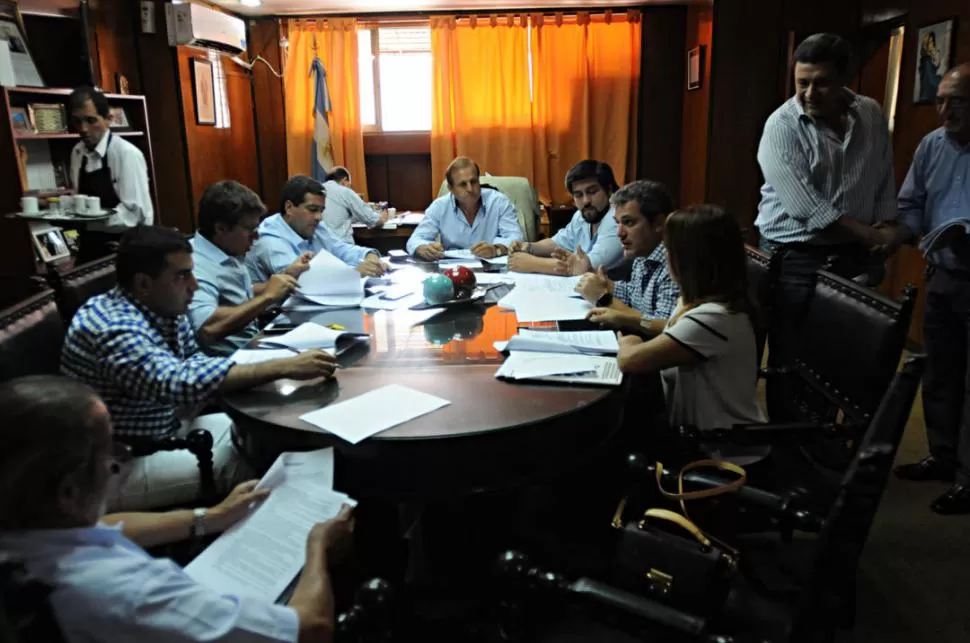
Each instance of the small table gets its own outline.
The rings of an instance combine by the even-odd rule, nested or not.
[[[356,224],[352,225],[355,242],[359,245],[372,248],[385,255],[391,250],[405,250],[407,241],[417,226],[419,217],[423,217],[423,213],[412,212],[390,220],[384,227],[368,228],[362,224]],[[406,217],[406,222],[402,221]]]

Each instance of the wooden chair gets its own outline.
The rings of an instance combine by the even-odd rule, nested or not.
[[[55,294],[52,290],[47,289],[13,306],[0,311],[0,381],[33,374],[55,374],[59,372],[61,347],[64,339],[64,323],[56,305]]]
[[[116,285],[117,281],[115,263],[116,255],[112,254],[97,260],[77,266],[70,270],[61,273],[54,271],[47,277],[51,287],[57,294],[58,306],[65,323],[69,325],[78,309],[89,299],[94,296],[106,292]]]
[[[10,554],[0,552],[0,642],[5,643],[30,643],[34,641],[42,641],[52,643],[62,643],[65,639],[55,618],[48,598],[53,588],[29,576],[23,566],[22,562]]]

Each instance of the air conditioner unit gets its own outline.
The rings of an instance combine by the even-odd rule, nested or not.
[[[235,55],[245,52],[247,47],[245,23],[240,19],[228,14],[194,3],[172,4],[166,2],[165,7],[169,42],[170,46],[185,45],[206,49],[212,49]]]

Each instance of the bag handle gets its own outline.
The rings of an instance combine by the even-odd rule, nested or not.
[[[676,492],[667,491],[663,486],[663,466],[661,462],[656,462],[656,479],[658,488],[662,495],[668,498],[681,501],[713,497],[736,491],[746,484],[747,474],[743,468],[730,462],[710,459],[705,459],[688,463],[680,471],[678,475],[678,488]],[[700,468],[712,468],[736,474],[738,478],[726,484],[714,488],[688,492],[684,492],[684,477],[687,472]]]
[[[704,547],[711,547],[711,542],[695,524],[683,516],[675,512],[664,509],[655,508],[646,510],[638,526],[642,530],[648,518],[651,518],[668,521],[681,527],[689,533]]]

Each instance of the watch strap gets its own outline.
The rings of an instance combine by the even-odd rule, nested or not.
[[[193,538],[200,538],[206,535],[206,525],[207,509],[203,508],[197,508],[193,510],[193,518],[191,530],[191,534]]]
[[[606,292],[596,300],[596,307],[609,307],[613,300],[613,294],[610,292]]]

